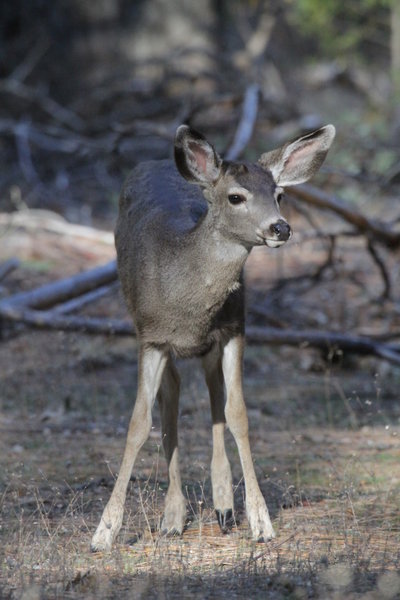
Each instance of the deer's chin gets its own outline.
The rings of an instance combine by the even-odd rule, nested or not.
[[[266,238],[265,241],[265,245],[266,245],[271,248],[277,248],[285,244],[286,240],[276,240],[268,238]]]

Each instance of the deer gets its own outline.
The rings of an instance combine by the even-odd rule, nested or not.
[[[138,345],[138,371],[137,394],[128,430],[126,444],[118,476],[91,542],[91,551],[109,551],[121,527],[128,485],[139,450],[148,438],[152,424],[152,409],[157,397],[161,416],[162,442],[168,466],[168,484],[161,527],[161,534],[182,535],[186,520],[186,502],[182,491],[178,447],[178,411],[180,380],[176,364],[176,358],[200,357],[210,398],[212,422],[211,484],[213,504],[220,529],[226,534],[234,525],[234,511],[232,475],[225,447],[225,428],[229,428],[237,446],[244,479],[246,515],[253,540],[266,542],[275,536],[268,509],[257,480],[250,447],[248,421],[242,386],[245,325],[243,270],[246,259],[254,246],[281,247],[292,235],[291,227],[279,210],[285,187],[304,183],[317,172],[324,160],[335,136],[335,126],[327,125],[269,152],[262,154],[257,163],[222,160],[213,145],[201,134],[184,123],[177,128],[174,144],[174,160],[158,160],[139,163],[130,174],[122,188],[115,234],[118,270],[123,295],[136,330]]]

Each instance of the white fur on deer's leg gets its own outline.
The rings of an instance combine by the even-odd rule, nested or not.
[[[183,531],[186,519],[186,502],[181,489],[181,481],[179,468],[178,451],[177,446],[173,451],[169,466],[169,485],[167,494],[165,500],[165,505],[164,514],[161,526],[161,532],[166,535],[181,535]]]
[[[226,454],[224,433],[226,421],[224,411],[225,398],[222,365],[221,349],[219,345],[215,345],[211,351],[203,358],[203,366],[210,397],[211,409],[213,424],[212,430],[213,448],[211,467],[211,475],[213,502],[219,525],[224,534],[232,527],[234,521],[233,516],[233,501],[232,478],[230,465]]]
[[[217,423],[213,425],[212,433],[213,441],[213,452],[211,464],[211,475],[213,502],[220,528],[225,533],[230,530],[234,522],[233,511],[233,500],[232,477],[230,465],[226,453],[225,448],[224,435],[225,423]]]
[[[266,541],[276,536],[275,535],[266,504],[259,487],[256,477],[253,464],[248,436],[248,418],[242,390],[242,366],[244,342],[243,337],[237,337],[230,340],[224,348],[223,359],[223,370],[227,392],[227,400],[225,408],[225,413],[228,426],[232,433],[238,448],[241,463],[244,477],[246,494],[246,511],[253,538],[258,541]]]
[[[147,439],[150,432],[152,422],[151,411],[160,383],[167,357],[157,349],[149,348],[141,351],[139,358],[138,392],[128,431],[127,441],[118,477],[109,501],[104,510],[98,527],[92,539],[91,546],[91,551],[105,551],[109,550],[122,525],[123,515],[127,488],[138,452]]]
[[[182,493],[179,463],[178,440],[178,419],[180,378],[172,358],[169,356],[164,372],[158,395],[158,399],[161,413],[162,431],[162,438],[164,450],[168,465],[169,486],[165,500],[164,516],[161,525],[161,533],[168,535],[178,535],[182,534],[186,519],[186,502]]]

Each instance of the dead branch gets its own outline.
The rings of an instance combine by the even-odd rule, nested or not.
[[[19,267],[20,263],[20,261],[16,258],[12,258],[7,260],[0,264],[0,282],[4,279],[13,271]]]
[[[259,88],[258,84],[252,84],[247,88],[243,102],[242,115],[234,136],[234,140],[232,144],[225,154],[226,160],[236,160],[246,147],[252,135],[256,120],[258,108]]]
[[[98,300],[111,292],[115,289],[119,287],[119,282],[114,282],[114,283],[107,285],[102,286],[98,288],[81,295],[66,302],[61,303],[51,310],[52,314],[61,315],[69,314],[69,313],[77,311],[85,306]]]
[[[333,234],[327,237],[329,243],[326,260],[319,266],[317,268],[314,273],[309,276],[312,282],[316,282],[320,281],[323,275],[326,270],[334,265],[334,257],[336,245],[336,238]]]
[[[310,226],[316,233],[319,237],[323,237],[324,233],[309,210],[299,201],[291,196],[287,198],[289,206],[293,208],[297,213],[301,215]]]
[[[333,332],[313,330],[296,331],[284,329],[250,326],[246,330],[246,339],[249,344],[265,344],[277,346],[284,345],[299,347],[313,347],[329,353],[334,349],[362,355],[374,355],[400,367],[400,353],[398,347],[376,341],[370,338]],[[135,331],[130,321],[125,320],[75,316],[68,316],[56,314],[54,310],[42,311],[33,310],[25,307],[11,304],[0,306],[0,316],[8,320],[25,324],[35,328],[71,332],[81,332],[89,334],[116,335],[134,335]]]
[[[317,348],[324,351],[329,352],[334,348],[353,353],[364,355],[374,355],[378,357],[400,366],[400,353],[393,347],[387,344],[383,344],[372,339],[355,335],[350,335],[334,332],[311,330],[296,331],[262,327],[252,326],[246,328],[246,337],[249,343],[256,344],[282,345],[299,346],[308,346]]]
[[[235,23],[242,40],[244,51],[247,56],[249,65],[251,65],[258,61],[264,54],[269,43],[273,29],[277,20],[271,13],[270,7],[267,3],[261,12],[262,13],[257,15],[257,26],[253,28],[246,13],[247,9],[239,5],[238,18],[236,18]]]
[[[290,193],[305,202],[320,209],[333,211],[346,221],[352,224],[356,229],[365,234],[372,237],[389,248],[394,250],[400,246],[400,232],[393,231],[388,224],[376,220],[372,220],[355,210],[351,208],[341,199],[309,184],[303,184],[296,187],[290,188]]]
[[[18,314],[13,311],[22,311],[27,308],[34,309],[43,309],[53,306],[58,303],[67,301],[106,284],[113,282],[117,279],[116,261],[112,261],[105,265],[81,273],[77,275],[44,285],[34,290],[26,292],[22,292],[5,299],[0,302],[0,316],[16,320],[20,320],[9,315]]]
[[[391,292],[391,281],[390,276],[383,259],[381,257],[372,241],[369,239],[367,242],[367,247],[370,254],[374,262],[377,266],[379,270],[384,284],[384,288],[382,293],[380,297],[382,299],[389,299]]]
[[[73,316],[69,316],[58,314],[53,310],[40,311],[27,308],[23,305],[4,304],[0,302],[0,317],[4,320],[20,323],[39,329],[52,330],[68,332],[80,332],[90,334],[117,335],[134,335],[134,329],[130,321],[91,317]]]
[[[56,121],[64,124],[78,131],[84,130],[86,126],[84,121],[72,111],[62,106],[39,89],[27,85],[17,78],[10,78],[0,79],[0,92],[18,97],[35,104],[52,118]]]
[[[41,183],[39,176],[34,166],[30,149],[29,140],[29,123],[19,122],[15,129],[15,135],[19,166],[27,182],[36,184]]]
[[[110,152],[115,148],[116,140],[119,134],[114,132],[105,134],[96,138],[92,138],[74,133],[58,125],[44,125],[38,127],[31,124],[25,123],[27,136],[34,145],[47,151],[74,155],[79,152],[104,153]],[[18,137],[20,122],[12,119],[0,119],[0,133]]]
[[[113,233],[92,228],[87,226],[72,224],[56,213],[50,211],[39,209],[26,209],[10,213],[0,213],[0,227],[8,228],[22,228],[28,230],[42,230],[64,236],[85,239],[89,241],[103,243],[107,245],[114,245],[114,237]]]
[[[17,66],[13,71],[8,78],[12,80],[17,80],[21,82],[25,81],[26,79],[33,70],[50,47],[50,43],[48,39],[39,39],[36,44],[30,51],[27,55]]]
[[[309,282],[309,286],[303,290],[304,292],[309,290],[321,280],[325,272],[330,268],[334,267],[335,263],[336,235],[332,234],[328,234],[321,236],[317,234],[313,239],[320,237],[322,237],[328,241],[327,255],[325,260],[310,273],[304,273],[279,279],[270,291],[270,295],[280,291],[289,285],[306,281]]]

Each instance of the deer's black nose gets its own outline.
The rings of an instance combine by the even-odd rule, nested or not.
[[[270,226],[270,230],[271,234],[275,236],[280,241],[287,241],[291,234],[291,229],[289,225],[286,221],[280,219],[275,223]]]

